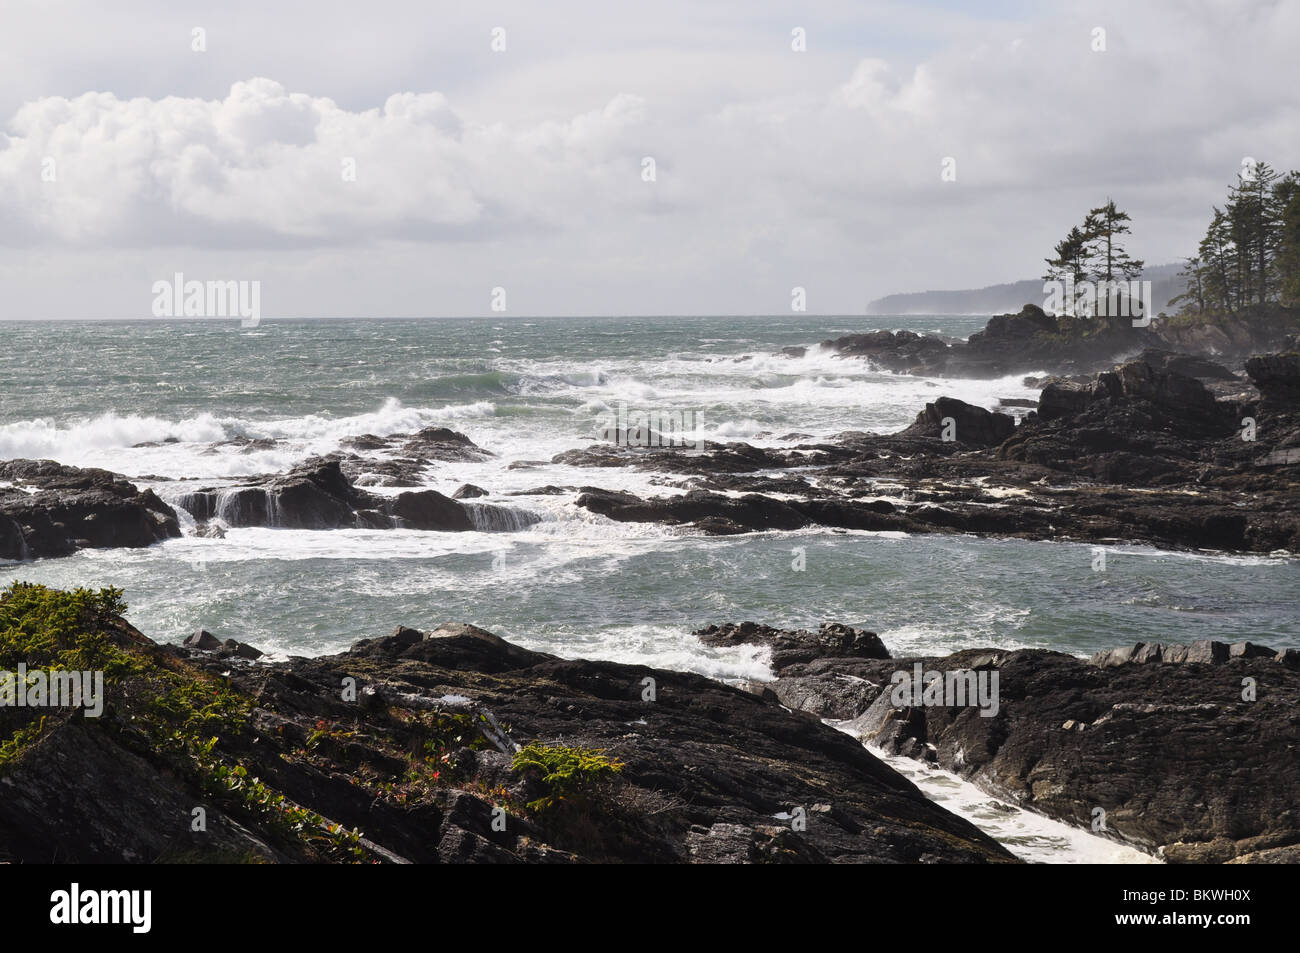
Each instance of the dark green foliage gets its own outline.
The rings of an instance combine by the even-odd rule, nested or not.
[[[1187,259],[1187,266],[1181,274],[1187,281],[1186,291],[1171,302],[1181,305],[1181,315],[1232,315],[1252,306],[1279,303],[1292,307],[1300,302],[1300,175],[1294,171],[1282,176],[1265,162],[1246,166],[1230,189],[1224,208],[1215,207],[1205,235],[1199,244],[1197,256]]]
[[[602,750],[559,746],[547,746],[536,741],[518,750],[512,761],[512,769],[521,772],[533,771],[537,773],[541,781],[549,790],[549,794],[528,803],[528,808],[537,811],[543,810],[562,800],[587,797],[600,782],[613,779],[622,769],[623,763],[610,759]]]

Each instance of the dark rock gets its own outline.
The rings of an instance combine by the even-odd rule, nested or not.
[[[1269,354],[1252,357],[1245,364],[1247,373],[1266,401],[1281,404],[1300,404],[1300,353],[1285,353],[1283,354]]]
[[[104,719],[48,719],[34,757],[17,757],[0,777],[0,847],[12,862],[152,862],[174,858],[306,861],[541,863],[602,862],[1015,862],[1010,853],[967,822],[945,811],[850,738],[812,717],[700,676],[613,663],[560,659],[522,649],[472,626],[449,624],[416,643],[401,629],[392,637],[366,641],[339,655],[237,667],[213,656],[131,642],[127,649],[192,679],[206,678],[246,700],[247,717],[202,729],[218,739],[204,758],[239,766],[271,796],[320,815],[336,837],[295,833],[208,789],[185,751],[156,744],[147,730],[158,713],[136,694],[111,685]],[[529,808],[550,790],[536,773],[511,769],[515,746],[528,742],[601,750],[622,764],[620,772],[540,808]],[[194,804],[207,805],[209,833],[192,840],[187,830]],[[336,832],[354,829],[361,837],[341,854]],[[361,686],[357,703],[340,697],[347,678]],[[644,678],[657,681],[656,702],[641,701]],[[790,819],[797,810],[807,824],[796,830]]]
[[[452,497],[455,500],[481,497],[489,495],[488,491],[482,488],[472,484],[463,484],[453,492]]]
[[[260,658],[264,653],[252,646],[233,639],[226,639],[220,646],[220,655],[231,656],[252,660]]]
[[[38,461],[18,459],[0,462],[0,480],[36,490],[33,494],[21,489],[0,489],[0,559],[18,560],[62,556],[83,548],[139,548],[182,535],[175,512],[151,490],[142,491],[121,476],[101,469],[69,467],[46,459]]]
[[[461,503],[432,489],[410,490],[388,498],[355,487],[349,481],[338,458],[316,458],[294,468],[287,473],[247,485],[218,489],[204,489],[184,494],[178,502],[199,521],[221,520],[231,526],[260,526],[317,530],[343,528],[387,529],[396,527],[443,532],[484,531],[514,531],[540,521],[540,517],[530,511],[475,503]]]
[[[928,403],[912,425],[902,432],[901,436],[917,436],[941,438],[945,428],[944,420],[953,420],[953,435],[956,442],[974,446],[986,447],[999,445],[1015,431],[1015,420],[1010,416],[989,411],[954,398],[940,397],[932,403]]]
[[[423,641],[425,635],[422,631],[403,626],[398,626],[391,637],[400,645],[409,646],[417,643]]]
[[[205,630],[200,630],[185,639],[183,644],[187,647],[198,649],[204,651],[215,651],[223,646],[221,641]]]
[[[1278,651],[1247,641],[1232,643],[1229,647],[1229,658],[1261,658],[1276,659]]]
[[[1179,353],[1157,348],[1147,348],[1137,357],[1160,373],[1176,373],[1184,376],[1205,380],[1217,380],[1232,381],[1237,379],[1235,374],[1221,364],[1198,355]]]
[[[403,453],[440,461],[478,461],[490,458],[493,454],[477,446],[465,435],[446,428],[430,427],[419,431],[408,439],[401,448]]]
[[[1290,713],[1300,689],[1300,672],[1277,663],[1275,654],[1256,646],[1233,654],[1224,643],[1202,642],[1190,647],[1148,643],[1099,653],[1089,662],[1041,649],[1006,652],[964,651],[945,658],[879,660],[822,658],[788,668],[770,685],[784,704],[845,721],[844,730],[886,750],[937,763],[1004,799],[1086,828],[1098,806],[1106,811],[1108,835],[1152,852],[1162,849],[1169,862],[1244,862],[1284,856],[1300,851],[1300,813],[1294,799],[1300,764],[1292,755],[1300,741],[1300,723]],[[908,672],[919,662],[925,671],[997,671],[997,712],[986,718],[975,705],[893,707],[890,688],[894,672]],[[1252,675],[1262,687],[1256,701],[1242,700],[1241,678]],[[1207,665],[1232,666],[1225,678],[1207,674]]]
[[[827,657],[850,658],[888,659],[890,654],[876,633],[836,623],[822,623],[816,633],[800,630],[782,630],[751,622],[744,622],[710,626],[694,632],[705,644],[717,646],[748,644],[767,646],[772,650],[771,666],[778,675],[789,666]]]
[[[465,508],[457,502],[433,490],[421,490],[401,493],[394,499],[381,506],[382,511],[398,518],[401,526],[421,530],[456,531],[467,531],[474,528]]]

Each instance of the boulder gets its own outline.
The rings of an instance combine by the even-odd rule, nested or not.
[[[1006,414],[995,413],[954,398],[940,397],[932,403],[928,403],[912,425],[902,432],[901,436],[915,436],[942,438],[946,427],[945,421],[952,420],[952,430],[955,441],[969,446],[986,447],[999,445],[1016,430],[1015,419]]]
[[[215,651],[222,647],[222,642],[209,632],[205,630],[198,630],[184,640],[184,646],[204,651]]]
[[[102,469],[65,466],[54,461],[18,459],[0,462],[0,481],[14,484],[18,488],[0,489],[0,559],[18,560],[62,556],[84,548],[139,548],[182,535],[175,511],[150,489],[141,490],[122,476]]]

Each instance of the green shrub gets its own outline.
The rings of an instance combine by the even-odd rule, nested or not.
[[[610,759],[602,750],[559,746],[548,746],[538,742],[533,742],[517,751],[512,761],[512,769],[519,772],[535,771],[550,792],[546,795],[527,804],[533,811],[542,811],[562,800],[585,799],[600,782],[611,780],[623,769],[623,763]]]

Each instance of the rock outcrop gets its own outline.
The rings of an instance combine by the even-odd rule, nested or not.
[[[464,503],[431,489],[413,490],[386,497],[354,486],[343,473],[339,459],[312,459],[282,475],[239,486],[193,490],[180,496],[177,503],[201,522],[217,519],[232,527],[254,526],[317,530],[347,528],[404,528],[443,532],[518,530],[541,520],[529,510],[478,503]]]
[[[181,535],[176,513],[151,490],[142,491],[122,476],[100,469],[71,467],[48,460],[13,460],[0,462],[0,485],[0,504],[0,559],[17,560],[61,556],[86,548],[138,548]]]
[[[1294,755],[1300,744],[1300,653],[1241,643],[1196,642],[1189,646],[1145,644],[1098,653],[1090,662],[1050,651],[975,649],[935,658],[835,657],[834,650],[774,670],[778,677],[760,688],[785,705],[835,721],[842,730],[884,750],[936,763],[999,797],[1084,828],[1104,816],[1104,834],[1177,862],[1300,862],[1300,762]],[[918,664],[925,673],[997,673],[997,705],[990,716],[975,705],[926,705],[896,704],[891,692],[899,672],[912,676]],[[782,636],[767,630],[752,641],[763,645]]]
[[[1100,370],[1114,361],[1160,343],[1160,339],[1149,329],[1133,327],[1131,318],[1079,318],[1049,315],[1036,305],[1026,304],[1019,313],[993,316],[984,329],[971,335],[967,341],[954,341],[908,331],[893,332],[879,331],[850,335],[824,342],[822,346],[846,356],[864,357],[879,368],[896,372],[930,376],[990,378],[1043,369],[1072,373]]]
[[[0,855],[13,862],[150,862],[174,860],[537,863],[605,862],[736,863],[882,862],[957,863],[1015,862],[1011,854],[972,825],[940,808],[849,736],[773,702],[698,676],[617,663],[568,660],[525,650],[472,625],[450,624],[428,632],[400,627],[392,636],[362,641],[342,655],[265,664],[177,646],[156,646],[119,619],[98,616],[85,621],[136,661],[111,685],[102,718],[56,712],[0,768]],[[205,830],[193,829],[194,809],[205,811]],[[158,692],[169,693],[170,707],[149,704]]]
[[[963,533],[1037,539],[1144,542],[1166,547],[1261,552],[1300,551],[1300,518],[1294,503],[1300,488],[1300,405],[1291,399],[1294,369],[1285,356],[1262,357],[1249,365],[1266,396],[1220,400],[1203,379],[1168,368],[1211,371],[1155,354],[1084,379],[1048,381],[1037,409],[1019,421],[946,397],[931,402],[910,428],[893,435],[846,433],[833,440],[781,448],[709,444],[702,453],[596,447],[560,455],[555,462],[594,467],[628,466],[682,475],[677,495],[644,499],[623,491],[585,487],[576,503],[615,520],[661,522],[721,534],[820,526],[877,531]]]
[[[1008,415],[989,411],[954,398],[941,397],[927,404],[914,423],[899,435],[905,437],[916,436],[950,440],[970,446],[987,447],[999,445],[1015,431],[1015,419]],[[951,437],[944,436],[950,429]]]
[[[1114,363],[1140,354],[1165,369],[1190,376],[1223,379],[1225,361],[1237,367],[1252,354],[1286,349],[1288,338],[1300,330],[1300,309],[1273,307],[1247,309],[1239,314],[1193,324],[1178,320],[1156,319],[1147,327],[1134,327],[1132,317],[1076,317],[1048,314],[1034,304],[1026,304],[1019,313],[998,315],[964,341],[908,331],[877,331],[847,335],[821,344],[847,357],[860,357],[887,371],[928,376],[993,378],[1015,373],[1043,370],[1064,375],[1096,372]]]

